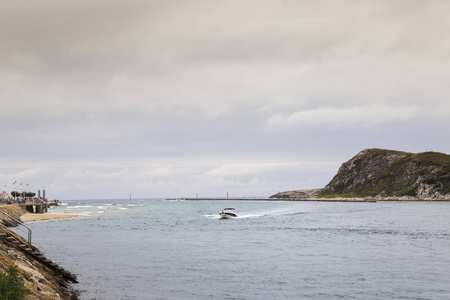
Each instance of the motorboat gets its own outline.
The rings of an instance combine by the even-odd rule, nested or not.
[[[234,208],[224,208],[219,214],[221,219],[228,219],[237,217],[237,215]]]

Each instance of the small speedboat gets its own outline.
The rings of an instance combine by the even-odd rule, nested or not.
[[[228,219],[237,217],[237,215],[234,208],[226,208],[219,212],[219,214],[221,219]]]

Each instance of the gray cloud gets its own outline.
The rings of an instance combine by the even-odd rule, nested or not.
[[[80,1],[69,3],[48,0],[31,3],[3,1],[0,13],[0,135],[2,139],[0,183],[18,179],[50,186],[55,195],[65,198],[93,195],[108,197],[135,189],[142,196],[174,196],[203,191],[212,194],[223,194],[227,191],[244,195],[269,194],[278,190],[315,187],[326,184],[342,162],[364,148],[379,147],[416,152],[429,150],[448,152],[449,103],[450,48],[448,12],[450,4],[446,1],[130,1]],[[317,168],[306,167],[310,161],[317,163]]]

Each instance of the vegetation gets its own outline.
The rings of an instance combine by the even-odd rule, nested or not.
[[[373,197],[377,195],[377,192],[369,189],[365,189],[360,191],[351,193],[335,194],[320,194],[317,198],[331,199],[336,198],[358,198]]]
[[[25,300],[27,295],[29,294],[29,290],[25,286],[22,277],[18,273],[16,267],[11,267],[7,273],[8,274],[0,274],[0,299],[5,300]]]
[[[37,193],[27,192],[22,192],[12,191],[11,194],[11,196],[16,197],[28,197],[30,198],[35,196],[36,194]]]
[[[346,162],[327,187],[321,192],[320,197],[326,198],[341,197],[369,197],[378,195],[387,196],[416,196],[420,188],[426,185],[434,191],[443,194],[450,194],[450,155],[434,152],[425,152],[416,154],[412,153],[380,149],[368,149]]]

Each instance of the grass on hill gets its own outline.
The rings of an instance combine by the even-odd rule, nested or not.
[[[424,152],[416,154],[412,153],[391,150],[379,149],[368,149],[365,156],[360,157],[354,161],[354,165],[362,167],[361,162],[371,157],[390,154],[402,154],[406,156],[388,168],[373,177],[370,181],[373,185],[349,193],[341,194],[323,194],[318,197],[323,198],[331,198],[344,197],[348,198],[377,196],[383,189],[388,195],[397,196],[416,196],[416,186],[393,186],[394,179],[403,177],[408,164],[413,163],[422,170],[420,175],[426,178],[422,183],[437,185],[442,192],[447,193],[450,189],[450,155],[436,152]],[[428,166],[437,167],[437,171],[431,174],[427,174],[424,168],[422,168]],[[341,173],[340,176],[350,176],[350,174]],[[340,188],[344,189],[344,185]]]

